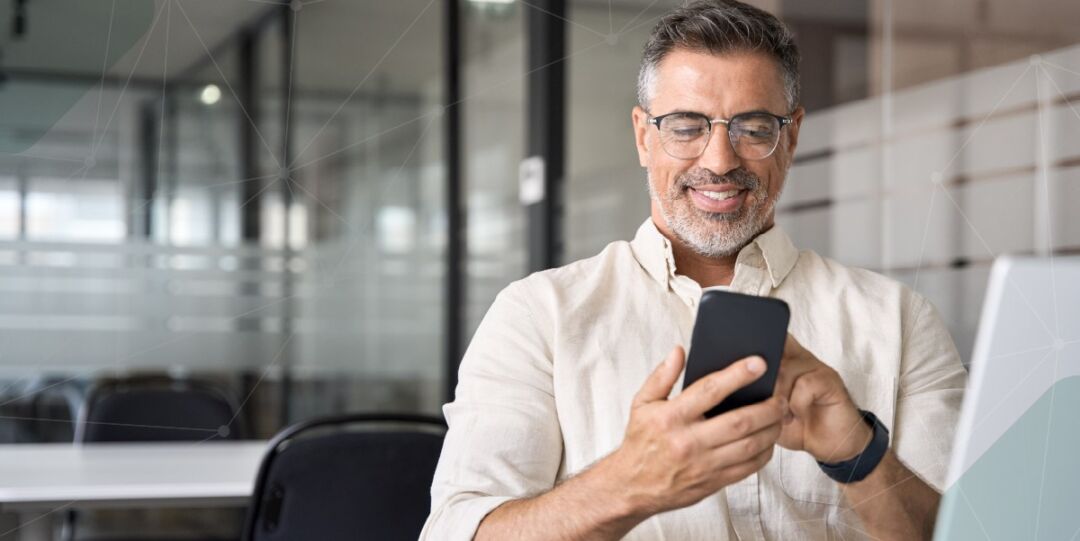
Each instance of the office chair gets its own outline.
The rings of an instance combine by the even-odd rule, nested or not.
[[[89,392],[79,414],[75,431],[75,443],[92,442],[159,442],[200,441],[206,439],[243,439],[242,425],[236,420],[236,408],[230,398],[218,389],[203,383],[158,376],[140,376],[108,380],[97,383]]]
[[[385,541],[416,539],[429,512],[430,488],[446,430],[446,422],[439,418],[404,414],[354,414],[322,418],[296,424],[282,431],[271,441],[258,473],[242,539],[249,541],[316,539],[324,541],[370,539]],[[367,430],[346,430],[350,426]]]
[[[245,430],[237,418],[237,409],[229,396],[209,384],[157,375],[145,375],[102,380],[93,385],[78,413],[74,436],[75,444],[109,442],[174,442],[243,439]],[[78,511],[71,510],[67,512],[62,539],[74,540]]]

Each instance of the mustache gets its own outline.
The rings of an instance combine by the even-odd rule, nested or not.
[[[761,184],[760,178],[747,170],[740,167],[722,175],[716,175],[705,169],[699,168],[693,169],[682,174],[677,178],[675,185],[681,190],[694,187],[713,184],[731,184],[741,189],[756,190]]]

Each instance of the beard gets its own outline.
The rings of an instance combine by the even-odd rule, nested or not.
[[[694,168],[679,175],[664,194],[657,193],[650,173],[647,181],[650,198],[657,204],[670,230],[681,242],[700,255],[711,258],[727,257],[736,254],[765,229],[780,193],[770,199],[766,187],[759,177],[741,167],[723,175],[716,175],[702,168]],[[703,211],[693,204],[688,189],[709,184],[729,184],[748,191],[744,204],[736,211],[724,213],[715,213]]]

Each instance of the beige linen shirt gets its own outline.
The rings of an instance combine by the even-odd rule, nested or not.
[[[701,290],[695,281],[676,272],[670,243],[649,219],[639,229],[632,242],[612,242],[597,256],[531,275],[508,286],[497,297],[479,327],[461,363],[455,401],[443,407],[449,429],[434,479],[431,512],[421,536],[421,540],[471,540],[480,521],[500,503],[545,492],[616,449],[623,439],[633,395],[676,343],[688,347]],[[738,253],[731,289],[737,292],[783,299],[791,308],[790,331],[803,346],[838,371],[859,407],[873,411],[891,429],[891,445],[901,460],[923,479],[940,490],[944,479],[966,374],[950,336],[931,303],[902,284],[866,270],[847,267],[808,251],[799,252],[779,226],[774,226]],[[811,455],[778,448],[764,469],[688,507],[656,515],[635,527],[624,540],[671,540],[858,539],[866,536],[858,517],[845,503],[839,486],[822,474]],[[681,376],[671,395],[681,392]]]

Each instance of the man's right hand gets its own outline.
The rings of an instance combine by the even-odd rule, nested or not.
[[[673,399],[667,399],[686,361],[682,347],[676,347],[648,379],[635,396],[624,440],[620,447],[597,465],[619,489],[617,493],[626,498],[628,512],[642,519],[660,512],[689,506],[759,470],[771,459],[787,407],[782,397],[774,397],[766,401],[736,409],[708,419],[703,415],[730,394],[760,377],[767,367],[761,357],[748,357],[699,380]]]
[[[703,414],[736,390],[759,378],[765,371],[765,362],[757,356],[740,360],[724,370],[705,376],[671,400],[667,398],[685,363],[683,349],[677,346],[662,365],[655,370],[635,396],[626,434],[620,447],[590,468],[538,496],[505,502],[481,520],[475,539],[619,539],[650,515],[691,505],[758,470],[770,460],[787,406],[779,396],[764,402],[736,409],[706,420]]]

